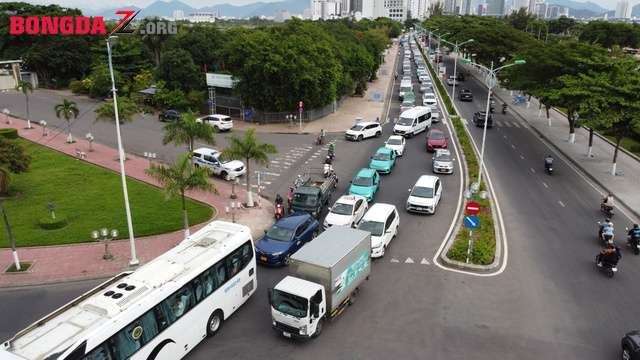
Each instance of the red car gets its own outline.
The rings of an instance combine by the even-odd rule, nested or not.
[[[442,131],[436,129],[432,129],[427,133],[426,142],[426,148],[428,152],[433,152],[439,148],[443,148],[443,149],[448,147],[448,143],[447,138]]]

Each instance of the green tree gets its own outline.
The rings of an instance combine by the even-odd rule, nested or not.
[[[235,135],[228,136],[229,144],[223,151],[221,157],[226,160],[237,159],[244,159],[246,167],[246,180],[247,202],[248,207],[254,206],[251,188],[251,178],[250,163],[252,160],[268,167],[269,163],[268,155],[277,153],[277,149],[275,145],[266,143],[259,142],[254,128],[249,128],[244,134],[242,138]]]
[[[567,16],[562,16],[562,17],[548,21],[549,31],[550,33],[562,35],[566,36],[569,35],[570,30],[575,27],[577,23],[575,19],[566,17]]]
[[[181,120],[169,123],[163,127],[164,133],[163,144],[173,143],[176,145],[187,145],[188,151],[193,152],[195,141],[201,141],[211,145],[215,145],[214,131],[212,127],[205,123],[197,121],[196,113],[192,112],[182,113]]]
[[[154,98],[156,102],[160,107],[164,109],[168,109],[185,110],[189,108],[190,102],[183,90],[178,89],[170,90],[164,87],[164,82],[159,82],[157,85],[157,90]]]
[[[122,124],[133,121],[133,116],[140,111],[138,106],[135,102],[130,99],[126,97],[117,97],[118,111],[118,117],[121,125]],[[106,101],[101,104],[95,111],[96,115],[96,121],[107,121],[105,122],[115,121],[115,116],[113,102],[111,101]]]
[[[71,118],[76,119],[79,114],[79,110],[76,103],[63,98],[63,102],[54,106],[54,110],[57,118],[64,118],[67,124],[67,143],[73,143],[74,141],[73,137],[71,133]]]
[[[428,13],[432,16],[442,16],[444,13],[443,3],[439,1],[437,1],[430,4],[428,9]]]
[[[7,139],[3,137],[0,137],[0,194],[7,194],[9,189],[10,177],[11,172],[16,174],[27,171],[31,162],[31,156],[25,152],[24,148],[16,141]]]
[[[198,190],[217,193],[217,190],[213,184],[209,182],[210,170],[205,167],[196,167],[192,166],[190,154],[186,153],[179,156],[177,160],[169,166],[153,164],[145,171],[148,175],[156,179],[163,187],[167,198],[171,198],[177,196],[181,197],[184,220],[184,232],[186,237],[190,236],[189,228],[188,211],[186,207],[186,203],[185,192],[192,190]]]
[[[163,80],[169,89],[180,89],[186,91],[193,89],[201,89],[204,85],[204,75],[200,69],[195,65],[191,56],[186,50],[180,49],[167,50],[163,56],[157,70],[157,75],[159,79]]]
[[[29,93],[33,93],[33,87],[31,83],[31,82],[26,81],[22,80],[19,80],[16,87],[16,90],[21,91],[25,97],[26,115],[28,123],[28,127],[30,128],[31,127],[30,122],[29,99]]]
[[[531,14],[530,14],[526,8],[519,8],[516,12],[512,12],[512,13],[505,17],[505,21],[509,24],[516,29],[521,31],[525,31],[530,24],[536,18]]]
[[[142,37],[142,42],[147,49],[152,55],[153,60],[156,67],[160,65],[162,55],[162,51],[169,36],[168,34],[144,34]],[[144,28],[148,22],[152,22],[157,23],[161,21],[158,17],[154,18],[145,18],[139,26],[142,28]]]

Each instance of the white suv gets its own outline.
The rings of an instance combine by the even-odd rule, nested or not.
[[[395,206],[390,204],[376,203],[369,208],[369,209],[359,224],[358,229],[371,232],[371,257],[375,258],[384,256],[386,249],[389,245],[392,239],[397,236],[399,224],[399,215]]]
[[[437,206],[438,205],[442,195],[442,184],[439,177],[430,175],[421,175],[411,190],[406,203],[406,210],[409,212],[415,212],[431,214],[435,214]]]
[[[345,132],[345,139],[350,140],[360,141],[366,138],[374,137],[378,137],[382,135],[382,128],[380,124],[376,122],[358,122]]]
[[[217,131],[230,131],[233,127],[233,122],[229,116],[225,115],[217,114],[212,115],[207,115],[199,118],[195,121],[208,124],[213,127]]]
[[[221,154],[218,150],[207,148],[198,148],[193,151],[192,156],[192,161],[195,167],[203,166],[211,169],[212,173],[221,177],[228,181],[236,178],[246,173],[246,167],[244,163],[238,160],[222,161],[219,158]]]
[[[368,202],[363,196],[355,195],[344,195],[339,198],[329,210],[329,212],[326,217],[323,224],[323,228],[326,229],[331,226],[338,225],[356,227],[368,209]]]

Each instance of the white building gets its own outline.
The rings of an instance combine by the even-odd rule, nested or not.
[[[411,14],[411,18],[422,20],[426,19],[428,0],[409,0],[408,3],[408,10]]]
[[[198,13],[193,13],[189,14],[189,16],[188,20],[191,22],[198,23],[207,22],[212,23],[216,21],[217,14],[216,13],[208,12],[196,12]]]
[[[311,20],[328,19],[333,19],[341,17],[343,0],[332,1],[322,0],[311,0]]]
[[[172,14],[172,19],[173,17],[174,21],[184,20],[185,18],[184,11],[182,10],[174,10]]]
[[[379,16],[391,18],[390,19],[403,22],[407,19],[408,0],[383,0],[382,14]]]
[[[619,0],[617,3],[615,13],[615,18],[622,19],[627,19],[631,18],[631,12],[632,8],[630,5],[628,0]]]

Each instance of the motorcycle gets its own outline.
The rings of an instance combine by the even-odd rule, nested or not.
[[[333,161],[335,158],[335,151],[333,151],[330,149],[328,149],[327,152],[327,158],[331,160],[329,161]]]
[[[613,243],[613,241],[605,238],[603,234],[604,227],[602,223],[599,220],[597,223],[599,227],[598,232],[598,240],[601,244],[602,246],[606,246],[612,243]]]
[[[502,114],[506,114],[508,106],[506,105],[508,104],[503,104],[502,107]]]
[[[315,144],[318,145],[323,145],[324,143],[324,137],[321,135],[319,135],[316,139],[316,140]]]
[[[595,259],[595,263],[597,268],[601,271],[605,273],[609,278],[612,278],[618,270],[616,265],[605,262],[600,261],[600,254],[598,254]]]
[[[283,209],[283,204],[279,203],[276,203],[275,208],[275,214],[274,214],[276,222],[277,221],[281,219],[279,218],[282,218],[284,210]]]
[[[640,255],[640,239],[631,235],[628,235],[627,240],[627,245],[631,247],[634,254],[636,255]],[[630,229],[626,228],[625,229],[625,230],[628,234],[629,230]]]
[[[601,203],[600,211],[608,218],[612,218],[614,215],[613,207],[612,206],[608,206],[604,203]]]
[[[325,178],[327,178],[331,176],[334,171],[332,165],[328,163],[325,163],[323,167],[323,174]]]

